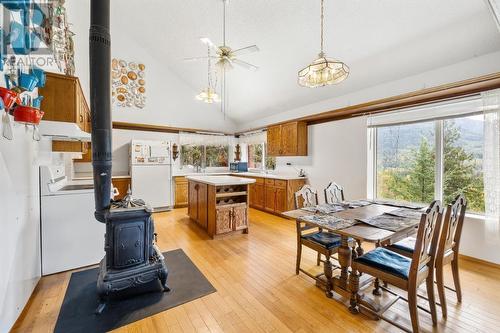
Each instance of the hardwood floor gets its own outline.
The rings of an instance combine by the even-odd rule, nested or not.
[[[154,216],[160,249],[165,250],[182,248],[216,288],[218,292],[120,328],[115,332],[399,332],[398,329],[383,321],[374,321],[362,315],[352,315],[343,304],[325,297],[310,278],[304,275],[295,275],[296,234],[294,222],[252,209],[250,213],[250,231],[248,235],[236,235],[218,240],[210,240],[202,230],[189,221],[186,209],[177,209],[171,212],[161,213]],[[444,321],[438,306],[439,325],[433,329],[429,314],[419,310],[420,325],[422,332],[499,332],[500,325],[500,269],[464,260],[460,262],[463,293],[463,304],[457,304],[454,293],[448,292],[448,319]],[[13,332],[52,332],[55,324],[71,273],[71,271],[42,278],[25,310],[14,327]],[[399,302],[388,314],[410,328],[407,303]],[[303,254],[303,268],[320,271],[315,265],[316,255],[304,247]],[[447,285],[451,285],[451,273],[447,267],[446,274]]]

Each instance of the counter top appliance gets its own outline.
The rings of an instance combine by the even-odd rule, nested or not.
[[[246,162],[232,162],[234,163],[230,163],[230,171],[233,172],[248,172],[248,163]]]
[[[133,196],[144,200],[155,211],[162,211],[171,209],[173,205],[172,198],[172,173],[171,146],[170,142],[164,141],[136,140],[132,140],[130,147],[131,179]]]

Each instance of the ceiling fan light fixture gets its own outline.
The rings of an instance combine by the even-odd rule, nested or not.
[[[216,93],[214,89],[210,88],[205,88],[207,89],[202,90],[195,98],[200,101],[202,101],[209,104],[217,103],[221,102],[220,96]]]
[[[298,72],[298,84],[305,87],[315,88],[339,83],[343,81],[348,77],[350,70],[346,64],[338,60],[326,57],[326,56],[323,50],[324,42],[324,0],[321,0],[321,50],[317,58],[310,64]]]

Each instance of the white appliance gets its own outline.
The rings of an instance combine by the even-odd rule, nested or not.
[[[172,194],[172,171],[171,148],[170,142],[164,141],[132,140],[130,147],[131,180],[133,197],[144,200],[155,211],[160,211],[169,210],[173,207]]]
[[[92,180],[73,182],[67,180],[64,165],[40,166],[41,215],[42,275],[46,275],[77,268],[99,263],[104,256],[104,244],[105,224],[98,222],[94,216],[94,193]]]

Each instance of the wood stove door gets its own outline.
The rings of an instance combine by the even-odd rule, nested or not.
[[[144,221],[140,221],[138,222],[129,222],[115,226],[114,249],[114,266],[117,268],[122,268],[142,263],[145,261],[144,250],[144,237],[145,239]]]

